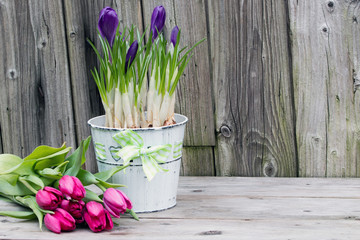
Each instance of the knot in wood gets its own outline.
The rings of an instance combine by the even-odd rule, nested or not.
[[[334,2],[331,0],[327,2],[328,10],[332,12],[334,9]]]
[[[76,32],[75,31],[71,31],[69,34],[70,38],[72,38],[72,39],[76,37]]]
[[[231,129],[226,125],[222,125],[220,129],[221,134],[225,137],[228,138],[231,136]]]
[[[8,72],[8,78],[13,80],[17,78],[17,71],[14,69],[9,69]]]

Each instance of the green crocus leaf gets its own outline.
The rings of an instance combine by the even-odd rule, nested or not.
[[[85,187],[86,186],[93,184],[97,184],[98,182],[98,181],[95,176],[91,173],[81,168],[76,176],[82,183]]]
[[[85,187],[86,193],[85,199],[84,197],[83,200],[85,202],[94,201],[102,203],[103,201],[97,194],[90,190],[86,188]]]
[[[1,154],[0,157],[0,174],[6,174],[11,173],[17,169],[19,167],[20,167],[23,161],[21,158],[15,155],[9,154]]]
[[[116,173],[124,169],[130,165],[129,163],[128,165],[122,166],[118,166],[105,171],[99,172],[93,175],[96,177],[100,180],[105,181],[106,181]]]
[[[85,140],[81,141],[80,145],[74,152],[74,153],[69,156],[66,160],[67,161],[69,161],[68,165],[66,166],[66,170],[64,175],[76,176],[78,173],[80,169],[82,164],[86,161],[85,154],[89,145],[89,143],[91,139],[91,137],[89,137]]]
[[[16,218],[23,219],[32,219],[36,218],[36,215],[31,211],[0,211],[0,215],[5,216]]]
[[[109,183],[105,181],[103,181],[99,179],[97,179],[102,186],[106,188],[115,188],[122,187],[126,187],[126,186],[121,184]]]

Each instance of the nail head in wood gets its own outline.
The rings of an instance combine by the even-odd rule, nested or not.
[[[226,125],[222,125],[220,129],[221,134],[225,137],[229,138],[231,135],[231,129]]]

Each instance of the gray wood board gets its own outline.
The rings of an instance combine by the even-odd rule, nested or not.
[[[107,238],[117,238],[123,236],[129,239],[240,239],[269,239],[358,239],[360,232],[358,225],[360,218],[360,204],[359,179],[332,179],[296,178],[258,178],[194,177],[181,177],[178,192],[178,205],[172,209],[155,213],[139,214],[141,221],[137,222],[125,216],[115,220],[121,225],[115,226],[113,230],[95,234],[86,228],[77,229],[72,232],[57,235],[48,231],[45,227],[41,233],[36,221],[24,221],[0,216],[0,238],[5,239],[47,239],[76,238],[97,239],[101,236]],[[0,201],[0,210],[14,210],[19,208],[11,204]]]
[[[180,174],[184,176],[214,176],[215,174],[214,158],[213,151],[213,147],[184,147],[182,154],[182,161]]]
[[[215,149],[216,175],[271,176],[297,176],[296,157],[292,95],[290,60],[287,31],[287,10],[285,1],[272,1],[266,2],[260,1],[209,1],[208,8],[212,69],[215,96],[215,108],[217,139],[217,145]]]
[[[4,151],[22,156],[29,154],[37,145],[44,144],[59,147],[64,141],[70,146],[75,146],[75,137],[71,90],[62,5],[62,1],[1,1],[0,6],[1,30],[0,45],[0,82],[1,86],[0,93],[1,104],[0,113],[1,131]]]
[[[359,176],[360,144],[359,132],[360,126],[359,116],[360,108],[360,100],[358,91],[360,64],[359,60],[360,48],[359,43],[360,31],[358,20],[360,10],[358,1],[301,1],[291,0],[289,3],[290,27],[292,39],[292,60],[295,92],[296,122],[296,132],[298,149],[299,169],[299,176]]]

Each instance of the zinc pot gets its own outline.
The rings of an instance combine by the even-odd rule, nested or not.
[[[179,114],[175,114],[175,118],[176,124],[169,126],[154,128],[146,128],[130,129],[139,135],[144,140],[144,147],[148,148],[171,143],[172,149],[167,160],[163,163],[158,163],[161,167],[168,170],[167,172],[158,172],[153,179],[149,182],[143,171],[142,163],[140,158],[133,159],[129,167],[124,170],[117,173],[110,179],[111,182],[122,184],[128,186],[120,189],[131,199],[133,206],[133,210],[138,213],[147,212],[153,212],[167,209],[176,206],[176,198],[180,169],[181,163],[182,149],[185,127],[188,120],[185,116]],[[105,127],[105,116],[103,115],[90,119],[88,122],[91,128],[92,139],[94,146],[98,170],[103,171],[108,170],[116,166],[123,165],[123,160],[117,157],[116,153],[121,148],[117,142],[112,137],[120,131],[124,131],[127,129],[118,129]]]

